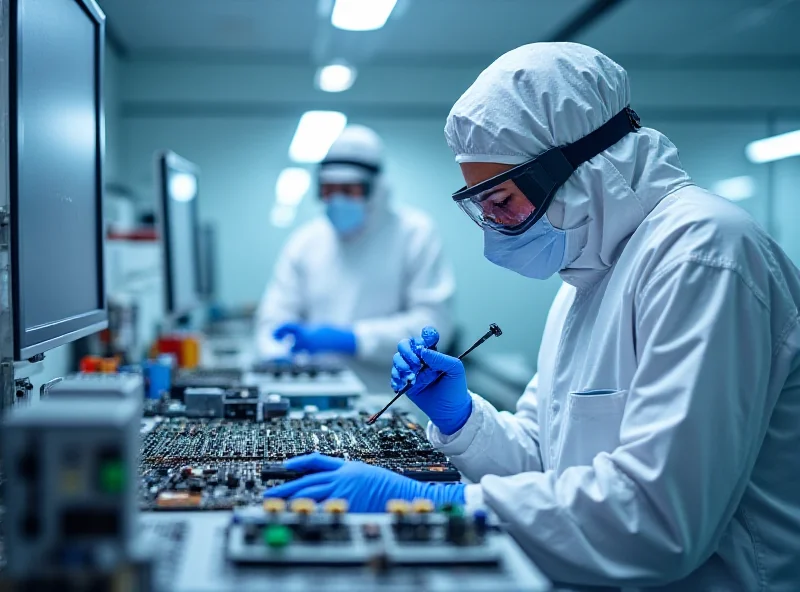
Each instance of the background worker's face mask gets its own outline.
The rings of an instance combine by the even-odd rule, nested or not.
[[[337,233],[342,236],[349,236],[359,231],[364,227],[366,219],[366,206],[365,201],[361,198],[353,198],[343,194],[334,194],[325,201],[326,214]]]

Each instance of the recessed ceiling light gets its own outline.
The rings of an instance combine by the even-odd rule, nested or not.
[[[356,69],[343,63],[334,63],[320,68],[317,72],[316,80],[318,88],[326,92],[342,92],[348,90],[353,85],[357,74]]]
[[[398,0],[336,0],[331,16],[331,23],[337,28],[352,31],[368,31],[382,28],[386,23]]]
[[[797,130],[752,142],[746,146],[746,156],[751,162],[758,163],[765,163],[790,157],[800,155],[800,130]]]
[[[278,177],[276,185],[276,202],[283,205],[295,207],[300,203],[310,188],[311,182],[311,177],[309,173],[306,169],[294,167],[283,169]]]
[[[317,163],[323,160],[331,146],[345,128],[347,121],[346,115],[340,112],[330,111],[308,111],[302,115],[289,149],[289,156],[294,162],[309,163]]]

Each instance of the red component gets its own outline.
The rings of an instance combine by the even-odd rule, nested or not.
[[[200,362],[200,341],[197,335],[186,333],[176,333],[178,334],[166,335],[159,337],[155,345],[156,354],[171,354],[175,359],[179,368],[196,368]]]
[[[103,358],[95,356],[86,356],[81,359],[79,367],[80,367],[80,372],[85,373],[96,373],[100,371],[101,364],[103,363]]]
[[[159,354],[172,354],[178,362],[178,367],[184,367],[183,350],[183,339],[178,336],[163,336],[158,339],[157,348]]]

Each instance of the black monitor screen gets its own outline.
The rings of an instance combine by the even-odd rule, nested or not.
[[[201,300],[200,260],[199,253],[200,248],[198,222],[198,172],[195,165],[173,153],[168,152],[158,155],[158,183],[160,190],[159,206],[160,210],[159,220],[164,259],[167,314],[175,317],[185,314],[197,307]]]
[[[102,179],[103,143],[102,86],[103,14],[91,0],[17,0],[12,3],[12,87],[12,168],[11,185],[13,226],[16,351],[18,359],[24,359],[103,328],[106,320],[103,269]]]
[[[217,250],[215,227],[210,224],[205,224],[201,227],[200,236],[200,266],[201,294],[206,302],[213,302],[217,296],[216,289],[217,272],[216,268],[217,258],[216,260]]]

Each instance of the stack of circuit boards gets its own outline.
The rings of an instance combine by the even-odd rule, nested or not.
[[[140,500],[142,509],[226,509],[260,502],[264,491],[269,487],[300,476],[283,468],[281,464],[286,459],[314,452],[380,466],[421,481],[459,481],[460,475],[446,457],[430,445],[422,428],[404,414],[388,415],[371,426],[365,424],[366,415],[324,417],[308,414],[299,418],[283,417],[261,422],[223,419],[163,418],[144,435],[141,456]]]

